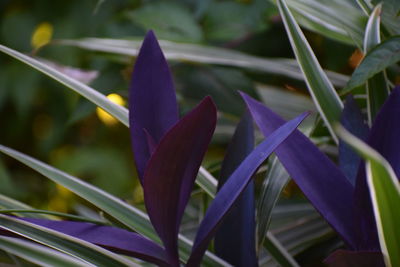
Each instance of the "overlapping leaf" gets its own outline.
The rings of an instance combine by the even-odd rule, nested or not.
[[[187,264],[190,266],[197,266],[200,262],[207,247],[221,222],[232,207],[236,200],[247,186],[252,176],[264,160],[290,135],[307,115],[308,114],[303,114],[298,117],[285,124],[273,133],[264,141],[253,150],[233,173],[219,192],[207,211],[196,235],[195,242],[193,246],[192,253]]]
[[[297,130],[292,135],[277,148],[275,152],[279,159],[286,169],[292,178],[311,202],[321,214],[340,235],[350,247],[355,247],[354,229],[351,204],[353,199],[353,189],[350,183],[338,167],[334,165],[330,159],[324,154],[306,137]],[[253,117],[263,134],[267,137],[276,129],[284,123],[284,120],[260,103],[246,95],[242,94]],[[336,196],[340,191],[340,197]]]
[[[254,182],[250,181],[246,188],[236,202],[229,213],[224,220],[216,233],[214,243],[216,254],[230,263],[235,266],[257,266],[257,260],[255,244],[255,217]],[[253,122],[250,114],[246,111],[236,129],[228,148],[221,168],[218,189],[220,190],[227,181],[230,176],[245,158],[254,149],[254,135]]]
[[[165,246],[171,265],[175,266],[179,265],[177,246],[177,240],[180,222],[187,203],[199,168],[212,136],[216,123],[216,109],[211,99],[207,97],[191,112],[183,118],[170,130],[165,135],[157,146],[147,165],[145,170],[143,187],[146,207],[151,221],[163,242]]]

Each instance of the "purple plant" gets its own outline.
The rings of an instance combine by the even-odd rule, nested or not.
[[[23,218],[23,220],[61,232],[103,247],[112,251],[132,256],[162,266],[179,266],[178,237],[180,224],[200,166],[215,129],[217,117],[216,107],[210,97],[206,97],[191,111],[180,119],[170,70],[154,34],[151,30],[144,40],[135,64],[129,95],[129,117],[132,146],[140,181],[143,186],[145,206],[151,222],[162,242],[162,246],[136,233],[110,226],[103,226],[82,222],[55,221],[42,219]],[[253,201],[251,179],[258,168],[266,159],[297,127],[308,114],[304,113],[271,133],[268,138],[253,149],[252,125],[249,114],[245,116],[236,133],[245,132],[248,141],[244,147],[232,145],[223,167],[223,181],[215,198],[209,207],[198,229],[187,266],[199,266],[210,242],[230,210],[241,213],[240,205],[248,203],[251,207]],[[250,248],[244,245],[240,265],[257,266],[253,235],[248,244],[254,243]],[[254,229],[254,208],[246,217],[253,222],[249,229]],[[230,227],[228,222],[223,228]],[[3,230],[2,234],[11,234]],[[239,196],[243,197],[237,202]],[[222,231],[219,236],[224,236]],[[237,238],[235,242],[241,242]],[[243,228],[243,224],[238,226]]]
[[[359,157],[344,144],[340,144],[340,169],[327,157],[305,136],[297,130],[276,149],[275,153],[293,179],[317,210],[339,235],[345,243],[349,251],[339,251],[327,259],[326,263],[335,266],[344,266],[345,262],[349,263],[370,264],[361,266],[384,266],[379,244],[376,225],[366,179],[364,164]],[[398,114],[400,114],[400,87],[396,87],[382,107],[370,130],[365,124],[360,111],[352,98],[348,96],[342,116],[342,124],[352,133],[362,139],[366,140],[368,144],[386,158],[393,168],[397,176],[400,177],[400,144],[397,139],[400,134],[400,125],[396,122]],[[282,118],[266,107],[243,93],[245,100],[253,118],[265,137],[269,136],[274,130],[285,122]]]

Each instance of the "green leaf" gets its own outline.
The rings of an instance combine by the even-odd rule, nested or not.
[[[387,266],[400,266],[400,215],[398,208],[400,204],[400,183],[389,163],[376,151],[359,139],[349,133],[341,127],[338,127],[337,130],[340,136],[362,156],[366,160],[367,178],[377,225],[381,249]]]
[[[128,13],[128,17],[134,22],[140,25],[147,30],[153,29],[160,38],[176,41],[199,42],[202,40],[202,32],[200,27],[194,19],[194,17],[184,6],[177,3],[157,2],[149,2],[149,3]]]
[[[0,207],[4,209],[15,209],[26,210],[33,209],[33,208],[25,204],[14,199],[8,197],[4,195],[0,194]],[[52,217],[48,216],[47,216],[43,214],[30,214],[30,215],[26,217],[35,218],[43,218],[48,219]],[[17,212],[16,212],[15,214],[21,214]]]
[[[236,51],[217,47],[189,44],[178,43],[162,40],[160,44],[165,55],[168,60],[186,61],[200,63],[224,65],[232,66],[259,71],[286,76],[291,78],[300,80],[304,79],[302,74],[296,61],[288,59],[270,59],[257,57]],[[133,41],[113,39],[87,38],[76,40],[59,40],[57,44],[74,46],[90,50],[117,54],[127,56],[136,56],[141,45],[141,41]],[[349,79],[344,75],[335,72],[327,71],[327,75],[336,86],[343,87]]]
[[[347,93],[356,87],[361,85],[376,74],[384,70],[391,65],[399,61],[400,59],[400,36],[394,36],[384,41],[369,51],[363,60],[353,73],[350,80],[347,85],[345,89],[343,89],[342,93]]]
[[[266,238],[268,229],[269,227],[273,209],[284,187],[290,179],[290,177],[278,159],[274,155],[274,157],[270,159],[270,162],[267,174],[262,186],[260,196],[258,201],[257,214],[257,221],[258,247],[261,247],[264,243],[264,239]]]
[[[367,99],[368,119],[371,126],[373,120],[388,96],[389,92],[388,90],[388,86],[386,82],[386,75],[385,71],[381,71],[383,72],[378,73],[367,81]],[[365,54],[381,42],[380,33],[380,23],[381,5],[377,5],[374,9],[369,18],[365,32],[364,45],[364,52]]]
[[[301,24],[303,26],[311,30],[328,37],[351,45],[360,46],[362,43],[364,30],[366,21],[363,13],[351,4],[341,0],[286,0],[287,4],[294,13],[295,17]],[[340,14],[340,20],[338,19],[338,14]]]
[[[337,138],[332,128],[332,125],[339,121],[343,106],[341,101],[333,86],[318,62],[312,50],[300,28],[294,19],[284,0],[278,0],[278,6],[285,25],[286,30],[290,40],[293,49],[306,81],[310,93],[319,112],[335,141],[337,141]]]
[[[128,113],[126,109],[119,105],[114,103],[109,100],[103,95],[95,90],[84,84],[64,74],[49,66],[44,63],[37,60],[31,57],[18,52],[2,45],[0,45],[0,51],[1,51],[27,64],[45,74],[61,83],[80,94],[105,110],[121,121],[124,125],[129,126],[128,117]]]
[[[282,245],[275,237],[272,233],[267,233],[266,237],[264,241],[264,245],[268,251],[279,264],[280,266],[285,267],[298,267],[300,266],[294,259],[286,250]]]
[[[50,267],[75,267],[73,266],[82,267],[86,267],[90,265],[74,257],[68,255],[35,243],[24,240],[19,239],[10,237],[6,237],[0,236],[0,249],[5,251],[9,253],[20,257],[26,260],[41,266]]]
[[[14,218],[0,214],[0,226],[12,232],[27,238],[51,247],[74,256],[96,266],[139,266],[134,263],[127,260],[123,257],[113,253],[105,249],[99,247],[92,244],[59,232]]]

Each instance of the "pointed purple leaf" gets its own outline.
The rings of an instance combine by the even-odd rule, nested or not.
[[[357,266],[368,267],[383,267],[385,266],[382,253],[377,251],[355,251],[337,250],[328,257],[328,258],[324,260],[324,266],[331,267],[353,267]]]
[[[111,251],[122,254],[135,257],[149,262],[164,266],[167,265],[165,252],[164,249],[152,241],[142,236],[132,232],[115,227],[96,225],[91,223],[71,221],[56,221],[43,219],[29,218],[20,218],[22,220],[42,226],[83,240],[102,247]],[[2,234],[6,234],[4,231]]]
[[[369,130],[361,112],[354,99],[350,94],[347,97],[341,117],[341,123],[348,131],[362,140],[366,140]],[[339,142],[339,166],[350,182],[354,187],[356,179],[358,170],[361,160],[359,156],[351,147],[341,140]]]
[[[309,113],[305,113],[285,124],[273,133],[253,150],[233,173],[218,193],[208,209],[202,222],[197,232],[191,255],[186,266],[198,266],[206,250],[208,245],[222,221],[230,210],[237,199],[244,190],[259,167],[274,150],[290,135],[308,114]]]
[[[197,175],[199,168],[212,136],[216,125],[216,108],[210,97],[206,97],[202,102],[168,131],[156,148],[146,168],[143,181],[145,204],[152,223],[164,244],[170,264],[174,267],[179,265],[177,246],[177,238],[181,219]]]
[[[275,152],[281,162],[287,171],[305,195],[319,212],[332,227],[339,233],[342,238],[351,248],[355,248],[354,239],[355,241],[352,205],[353,189],[350,183],[338,167],[324,154],[305,136],[300,131],[296,131],[289,138],[278,147]],[[285,122],[283,119],[259,102],[243,93],[241,93],[256,123],[262,132],[266,137],[270,136],[272,132]]]
[[[225,260],[234,266],[258,266],[255,244],[255,218],[254,181],[251,180],[221,224],[216,233],[214,243],[216,255]],[[247,110],[238,125],[231,141],[228,147],[224,160],[222,164],[220,177],[218,185],[218,192],[230,176],[245,158],[254,149],[254,135],[253,122],[250,114]]]
[[[400,123],[399,119],[400,111],[400,87],[396,87],[392,92],[378,113],[372,126],[368,138],[367,143],[381,154],[391,165],[397,176],[400,177],[400,144],[399,140],[400,132]],[[362,166],[357,177],[355,192],[354,203],[356,214],[355,221],[359,226],[357,230],[360,245],[359,249],[370,250],[380,250],[379,241],[369,190],[366,179],[365,167]]]
[[[159,143],[162,137],[178,120],[178,111],[174,87],[172,77],[167,63],[155,36],[153,32],[149,31],[144,40],[135,64],[129,91],[129,118],[132,146],[139,175],[142,182],[143,173],[150,156],[147,137],[143,129],[154,139],[155,143]]]

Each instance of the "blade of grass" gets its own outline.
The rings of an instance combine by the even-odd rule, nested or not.
[[[0,214],[0,226],[10,231],[19,235],[43,244],[81,259],[96,266],[139,266],[121,256],[82,240],[43,227]]]
[[[319,112],[330,132],[336,143],[337,141],[337,137],[332,128],[332,125],[340,120],[340,115],[343,109],[343,105],[337,93],[319,63],[305,37],[290,11],[285,1],[283,0],[278,0],[278,6],[285,25],[286,30],[288,35],[294,52],[304,75],[310,93]]]
[[[0,236],[0,249],[29,261],[38,265],[48,267],[71,267],[75,266],[78,267],[82,267],[93,266],[86,263],[74,257],[68,255],[35,243],[24,240],[19,239],[10,237],[6,237]]]

